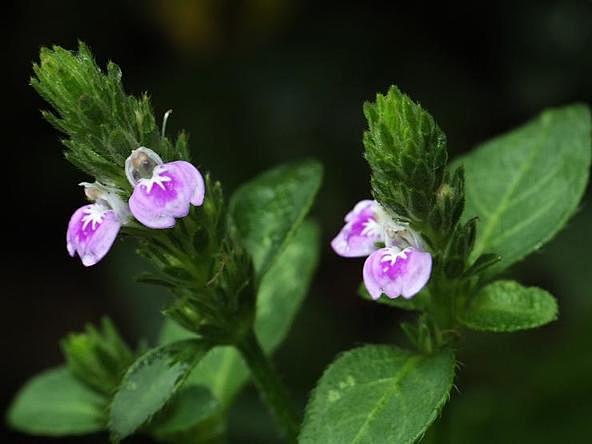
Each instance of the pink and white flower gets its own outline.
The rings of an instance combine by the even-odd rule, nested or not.
[[[71,218],[68,226],[67,235],[67,250],[73,258],[77,253],[83,264],[88,267],[94,265],[102,259],[110,249],[114,242],[120,229],[121,224],[114,211],[103,205],[95,203],[83,206],[76,211]]]
[[[374,252],[366,259],[363,270],[363,277],[366,288],[375,301],[383,294],[390,298],[396,298],[402,295],[405,298],[410,298],[416,295],[427,283],[430,277],[432,264],[432,258],[430,254],[411,247],[401,250],[396,247],[385,247]]]
[[[383,211],[378,203],[373,200],[362,200],[346,215],[345,220],[346,224],[330,244],[337,254],[344,257],[362,257],[367,256],[377,249],[376,243],[384,243],[385,237],[382,222],[384,218]]]
[[[114,191],[100,184],[81,183],[85,188],[85,192],[88,198],[97,202],[82,207],[75,211],[69,221],[66,238],[68,251],[71,257],[78,255],[85,266],[92,266],[101,260],[109,251],[115,240],[122,224],[126,223],[129,216],[129,211],[124,203]]]
[[[132,152],[126,161],[126,174],[134,189],[129,201],[129,207],[134,217],[141,223],[150,228],[169,228],[175,226],[175,219],[187,216],[190,209],[190,205],[199,206],[203,204],[205,193],[205,186],[203,178],[199,171],[189,162],[179,161],[163,163],[160,157],[153,151],[144,147],[140,147]]]
[[[411,298],[421,290],[427,283],[431,275],[432,259],[430,253],[426,252],[420,236],[407,225],[396,221],[374,200],[362,200],[345,217],[346,224],[330,244],[337,254],[346,257],[360,257],[369,256],[365,262],[363,272],[364,283],[373,299],[377,299],[383,294],[390,298],[400,297]]]

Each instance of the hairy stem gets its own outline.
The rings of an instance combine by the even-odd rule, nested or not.
[[[260,395],[270,411],[282,433],[289,443],[296,443],[299,428],[300,420],[288,395],[287,390],[275,368],[264,353],[252,329],[241,341],[237,346],[247,363],[256,386],[259,391]]]

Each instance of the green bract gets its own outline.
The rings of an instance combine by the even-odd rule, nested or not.
[[[166,161],[180,159],[188,160],[187,139],[182,135],[174,146],[160,134],[147,94],[137,98],[125,94],[122,84],[122,73],[117,65],[110,62],[105,73],[100,69],[86,45],[80,43],[78,52],[72,52],[57,46],[41,49],[40,62],[33,67],[35,76],[31,80],[31,84],[42,97],[54,108],[54,112],[44,110],[43,116],[66,136],[62,141],[67,148],[66,157],[74,165],[105,184],[114,185],[125,191],[130,187],[123,169],[125,160],[133,149],[146,145],[154,150]]]
[[[103,318],[101,322],[101,328],[98,329],[91,325],[87,325],[84,333],[71,333],[61,342],[67,365],[71,373],[97,391],[106,395],[110,396],[118,385],[127,368],[134,361],[134,354],[120,336],[112,322],[107,318]]]
[[[447,157],[445,136],[429,113],[400,91],[397,87],[392,86],[386,95],[377,94],[375,102],[364,104],[364,113],[368,122],[368,129],[364,134],[365,155],[372,172],[372,188],[375,198],[385,207],[400,217],[415,222],[421,222],[426,220],[434,203],[436,191],[443,181]]]

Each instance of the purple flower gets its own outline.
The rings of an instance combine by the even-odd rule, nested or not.
[[[406,224],[400,222],[393,218],[374,200],[364,200],[359,202],[345,218],[346,224],[330,244],[337,254],[346,257],[360,257],[369,256],[364,265],[363,276],[366,287],[373,299],[377,299],[384,293],[390,298],[395,298],[401,295],[406,298],[411,298],[421,290],[427,283],[430,277],[432,260],[430,253],[426,252],[421,237]]]
[[[183,161],[178,161],[163,163],[159,156],[151,150],[141,147],[132,152],[126,163],[126,174],[134,189],[129,201],[129,205],[131,212],[136,219],[146,226],[152,228],[169,228],[175,225],[175,219],[187,216],[190,209],[190,205],[199,206],[203,204],[205,192],[205,186],[203,178],[199,171],[190,163]]]
[[[129,211],[126,204],[121,200],[116,190],[105,186],[99,183],[81,183],[85,188],[85,193],[88,198],[96,203],[86,205],[76,210],[69,221],[66,239],[68,252],[73,258],[77,253],[84,266],[91,266],[102,260],[113,244],[122,224],[126,224],[129,219]]]
[[[78,255],[85,266],[92,266],[101,260],[109,250],[114,242],[121,226],[121,223],[114,210],[101,203],[94,203],[82,207],[75,211],[69,222],[67,232],[67,249],[71,257]]]
[[[354,209],[347,214],[345,218],[346,224],[330,244],[337,254],[344,257],[363,257],[368,255],[377,249],[376,243],[384,243],[384,232],[382,224],[383,215],[383,211],[378,203],[373,200],[363,200],[355,205]]]
[[[388,298],[396,298],[401,295],[405,298],[410,298],[417,294],[427,283],[431,274],[432,258],[430,254],[411,247],[401,250],[396,247],[385,247],[374,252],[366,259],[363,270],[363,276],[365,285],[372,298],[376,300],[384,293]]]

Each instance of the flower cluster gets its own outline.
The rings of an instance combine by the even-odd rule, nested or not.
[[[67,250],[72,257],[78,254],[84,266],[92,266],[101,260],[107,253],[113,244],[122,225],[128,224],[134,218],[147,227],[158,229],[169,228],[175,226],[175,219],[187,216],[191,205],[198,206],[202,205],[205,194],[204,180],[200,172],[191,164],[185,161],[175,161],[166,163],[153,151],[143,146],[131,152],[125,163],[125,174],[134,189],[127,204],[122,200],[120,190],[97,183],[82,183],[87,197],[92,203],[84,206],[75,211],[69,222],[67,232]]]
[[[383,294],[390,298],[396,298],[402,295],[405,298],[410,298],[417,294],[427,283],[431,274],[432,260],[430,253],[426,252],[420,236],[405,225],[398,223],[390,217],[382,207],[375,200],[362,200],[345,217],[346,224],[333,240],[331,244],[335,252],[344,257],[363,257],[368,256],[363,267],[363,278],[366,288],[373,299],[377,299]]]

